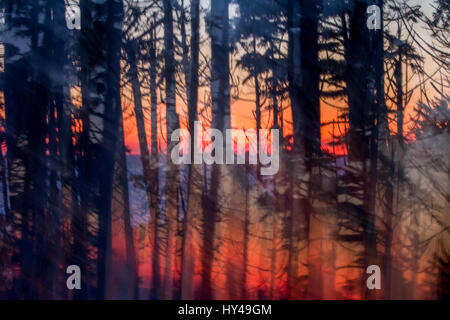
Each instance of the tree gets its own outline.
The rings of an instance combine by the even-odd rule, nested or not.
[[[231,126],[230,114],[229,53],[229,24],[228,9],[229,1],[212,0],[209,21],[209,30],[211,38],[211,84],[212,118],[211,127],[219,130],[223,132]],[[214,251],[216,220],[220,211],[219,196],[218,191],[221,185],[221,167],[215,163],[211,169],[211,182],[208,187],[208,193],[205,197],[205,207],[203,211],[201,270],[202,274],[200,298],[205,299],[210,299],[213,297],[212,292],[212,283],[211,281]]]
[[[189,130],[191,138],[190,144],[191,146],[191,164],[189,167],[189,174],[187,182],[188,186],[188,209],[184,212],[183,225],[183,229],[181,273],[181,299],[188,299],[192,297],[193,287],[192,279],[189,275],[194,271],[192,240],[193,232],[193,216],[196,211],[201,209],[201,198],[199,195],[201,192],[201,166],[194,165],[194,160],[193,145],[197,143],[196,134],[194,128],[195,121],[197,121],[198,115],[197,109],[198,101],[199,75],[199,51],[200,37],[199,33],[200,13],[200,4],[199,0],[193,0],[190,5],[191,27],[190,52],[190,64],[186,71],[185,75],[188,93],[188,114]]]
[[[47,134],[53,139],[57,124],[51,114],[60,113],[62,107],[61,90],[62,82],[60,78],[54,77],[46,69],[62,74],[63,60],[60,50],[51,48],[61,43],[61,28],[64,13],[60,4],[50,1],[45,4],[35,2],[26,4],[5,1],[6,16],[5,20],[7,33],[4,39],[5,53],[5,122],[8,168],[8,184],[11,196],[11,209],[19,218],[12,221],[19,235],[16,240],[19,249],[13,259],[20,266],[20,278],[15,281],[13,293],[26,298],[53,297],[54,284],[49,273],[55,270],[61,258],[59,232],[59,213],[54,210],[46,211],[49,197],[49,182],[46,177],[52,171],[52,189],[54,193],[55,169],[48,166],[55,160],[55,140],[50,138],[50,146],[46,142]],[[40,279],[50,280],[48,290],[40,283]],[[46,154],[47,147],[51,148],[53,158],[48,161]],[[26,45],[19,49],[16,41],[25,41]],[[55,254],[55,260],[50,259],[50,252]],[[28,93],[23,96],[22,89]],[[53,229],[47,233],[48,227]],[[44,17],[38,20],[37,16]]]
[[[81,82],[83,102],[83,128],[82,145],[83,149],[82,182],[87,188],[82,194],[81,230],[79,234],[86,234],[87,213],[90,212],[96,215],[98,220],[97,243],[98,248],[97,259],[97,279],[96,298],[104,299],[107,279],[108,253],[111,249],[111,240],[110,236],[112,184],[118,136],[121,107],[120,100],[120,54],[122,38],[123,1],[114,0],[114,2],[98,4],[89,0],[85,0],[80,3],[82,18],[80,43],[82,68],[81,73]]]

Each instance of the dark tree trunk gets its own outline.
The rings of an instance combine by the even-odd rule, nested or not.
[[[364,267],[377,263],[376,235],[375,222],[375,190],[376,186],[378,153],[377,146],[378,129],[375,122],[378,112],[378,104],[373,93],[369,88],[375,84],[375,77],[374,66],[376,62],[376,55],[380,53],[374,46],[375,34],[367,34],[366,19],[366,2],[355,0],[353,10],[350,15],[349,39],[346,51],[347,70],[346,79],[349,109],[349,160],[352,167],[359,172],[357,179],[363,179],[362,186],[362,197],[354,203],[360,210],[360,221],[363,232],[363,241],[364,247],[363,260]],[[370,291],[364,289],[366,297],[370,297]]]
[[[106,77],[106,87],[103,141],[99,158],[101,167],[99,190],[101,191],[99,199],[99,223],[98,246],[98,256],[97,271],[98,275],[97,290],[97,299],[104,299],[106,292],[106,280],[107,270],[110,266],[109,256],[111,252],[111,207],[112,185],[116,150],[117,146],[121,110],[120,81],[120,59],[122,36],[123,4],[121,0],[116,0],[107,2],[106,41],[106,66],[107,70]]]
[[[194,144],[197,142],[194,130],[194,123],[197,119],[198,92],[199,82],[199,34],[200,12],[200,5],[199,0],[193,0],[190,7],[191,19],[191,34],[190,51],[191,53],[189,71],[186,75],[186,83],[188,83],[188,112],[189,130],[191,138],[191,164],[189,168],[188,185],[188,208],[185,213],[183,221],[182,259],[181,272],[181,299],[191,299],[193,287],[192,275],[194,271],[193,260],[192,235],[192,228],[193,214],[202,208],[198,205],[202,202],[198,195],[201,191],[201,169],[198,165],[194,165]]]
[[[211,44],[211,87],[212,109],[212,127],[223,132],[231,126],[230,117],[229,51],[229,40],[228,36],[229,30],[228,6],[229,0],[211,0],[211,22],[210,26]],[[203,221],[202,231],[201,284],[200,297],[203,299],[213,299],[211,272],[213,265],[216,222],[219,210],[219,196],[218,192],[221,184],[221,165],[213,164],[211,172],[211,183],[208,189],[208,194],[204,196]]]
[[[11,195],[11,213],[17,217],[15,222],[17,227],[16,231],[20,233],[17,242],[19,247],[18,258],[20,270],[19,278],[14,281],[16,297],[31,298],[44,297],[46,293],[41,280],[47,278],[49,270],[45,267],[45,236],[47,228],[45,219],[48,218],[47,205],[48,189],[46,147],[46,138],[48,126],[46,122],[51,99],[50,87],[51,83],[45,68],[51,60],[49,43],[50,31],[43,26],[49,19],[46,11],[46,7],[38,3],[27,4],[8,1],[6,5],[5,24],[10,31],[9,37],[4,39],[5,53],[5,69],[4,80],[6,133],[9,187]],[[25,44],[20,55],[16,46],[21,40]],[[38,41],[38,34],[43,35],[43,42]],[[43,15],[45,19],[37,20],[38,15]]]
[[[28,134],[27,162],[28,164],[26,173],[29,177],[27,179],[30,184],[30,193],[27,193],[26,210],[31,213],[31,230],[30,241],[32,241],[33,252],[31,276],[31,285],[28,289],[29,295],[27,298],[35,298],[43,296],[43,287],[41,279],[46,277],[45,263],[44,258],[44,237],[47,231],[47,227],[45,219],[48,217],[46,210],[46,201],[48,193],[48,189],[46,155],[46,137],[48,126],[46,122],[46,117],[50,109],[50,103],[49,80],[48,75],[44,74],[41,70],[33,70],[31,75],[32,79],[30,100],[27,104],[29,121]],[[38,42],[38,34],[41,27],[37,24],[31,24],[33,31],[31,39],[32,64],[34,59],[40,59],[44,60],[48,57],[50,48],[46,42],[48,34],[44,34],[44,42],[41,46]],[[38,14],[45,14],[45,9],[35,3],[34,5],[32,17],[38,21]],[[32,67],[37,68],[36,64]]]
[[[241,299],[246,300],[248,296],[247,285],[247,279],[249,263],[249,250],[250,228],[250,190],[250,186],[248,172],[248,166],[245,166],[244,174],[245,174],[244,182],[245,194],[245,206],[243,238],[243,265],[242,270]]]
[[[297,231],[300,224],[300,212],[302,203],[300,198],[299,189],[300,182],[299,177],[303,176],[302,173],[304,169],[300,163],[296,159],[301,160],[302,148],[301,138],[302,134],[301,127],[301,122],[302,118],[301,111],[301,62],[300,39],[300,8],[298,0],[289,0],[287,10],[288,48],[288,73],[289,93],[291,105],[293,122],[293,132],[294,140],[291,155],[294,159],[287,164],[292,171],[297,173],[290,177],[291,193],[292,193],[287,220],[286,221],[288,248],[288,259],[286,269],[287,276],[286,279],[285,298],[289,299],[291,298],[295,280],[297,276],[297,240],[300,236]]]
[[[80,3],[82,15],[81,37],[80,41],[82,69],[81,74],[81,81],[83,101],[83,135],[81,143],[83,149],[82,192],[82,219],[83,224],[81,232],[85,234],[86,222],[86,214],[90,211],[96,214],[98,220],[97,243],[97,280],[96,299],[105,299],[107,267],[110,267],[109,260],[111,244],[111,201],[114,167],[118,136],[121,107],[120,90],[120,54],[121,44],[123,7],[121,1],[116,0],[101,4],[88,0],[84,0]]]
[[[288,4],[288,16],[287,25],[289,33],[288,60],[288,72],[289,90],[293,119],[293,133],[294,139],[292,151],[292,169],[295,174],[292,178],[292,209],[288,221],[292,224],[289,228],[289,253],[287,271],[287,283],[286,296],[290,299],[292,292],[297,271],[297,246],[296,241],[303,240],[309,242],[310,224],[313,207],[313,201],[312,197],[319,185],[319,165],[318,161],[320,156],[320,125],[319,80],[320,76],[318,44],[319,5],[318,1],[290,0]],[[317,295],[310,290],[317,287],[317,283],[312,286],[312,282],[319,282],[320,275],[314,273],[313,264],[308,254],[308,267],[311,262],[310,269],[308,295]],[[293,224],[301,229],[300,234],[294,229]]]
[[[157,136],[158,138],[157,122],[157,103],[156,82],[157,72],[156,49],[156,31],[154,22],[152,22],[151,30],[151,35],[149,52],[150,66],[150,92],[151,114],[151,156],[150,160],[151,166],[151,182],[153,193],[150,210],[154,210],[154,219],[150,224],[150,241],[153,245],[152,258],[152,288],[150,292],[150,299],[157,299],[159,296],[161,283],[160,276],[160,244],[159,227],[161,210],[159,203],[159,162]]]
[[[315,299],[319,299],[323,297],[323,279],[320,269],[320,262],[315,258],[321,253],[313,252],[314,244],[310,242],[312,222],[311,216],[316,213],[318,202],[325,200],[317,198],[320,191],[320,157],[321,153],[320,110],[320,101],[319,82],[320,78],[319,55],[319,2],[316,0],[300,0],[300,6],[301,17],[300,22],[301,71],[302,78],[300,96],[301,130],[302,132],[299,138],[303,145],[306,171],[309,178],[307,182],[307,198],[302,200],[303,204],[305,227],[305,236],[308,242],[308,280],[307,297]]]
[[[46,223],[48,230],[45,235],[45,263],[44,268],[48,269],[46,284],[47,291],[45,294],[45,298],[62,298],[64,290],[64,277],[58,276],[61,272],[60,265],[64,265],[64,256],[62,244],[63,197],[61,192],[58,187],[58,183],[62,182],[63,161],[62,157],[67,156],[66,152],[60,148],[58,132],[71,130],[70,124],[65,124],[69,128],[62,128],[61,123],[66,116],[63,110],[64,106],[63,91],[65,77],[61,77],[49,77],[50,101],[50,106],[48,118],[49,132],[48,131],[49,143],[49,153],[50,157],[48,161],[50,173],[50,192],[47,205],[48,207],[48,216]],[[65,11],[64,4],[59,1],[47,1],[46,11],[48,30],[48,34],[45,40],[45,45],[49,48],[47,56],[49,60],[48,64],[53,67],[46,71],[51,75],[54,74],[62,75],[65,63],[65,49],[64,44],[66,32],[65,31]]]

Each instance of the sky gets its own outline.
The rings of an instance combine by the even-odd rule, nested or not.
[[[253,87],[241,85],[239,89],[240,97],[235,97],[231,100],[232,128],[244,129],[255,128],[256,124],[254,115],[255,105],[254,101],[255,99]],[[127,146],[132,154],[139,154],[139,146],[134,118],[131,111],[133,102],[128,99],[124,99],[124,110],[129,109],[125,113],[124,117],[125,121],[125,141]],[[339,113],[337,109],[331,106],[345,107],[346,103],[342,100],[329,100],[321,102],[321,123],[328,123],[337,119]],[[323,148],[332,151],[332,148],[328,145],[332,140],[333,129],[337,135],[339,130],[343,130],[345,128],[331,125],[328,125],[321,128]],[[419,98],[419,90],[416,89],[409,103],[405,108],[405,120],[404,131],[407,132],[410,124],[408,121]],[[292,118],[291,112],[288,107],[288,101],[284,101],[286,108],[283,114],[284,118],[284,136],[291,134],[292,130],[291,122]],[[414,26],[414,31],[421,37],[414,37],[413,40],[426,47],[423,40],[430,41],[429,34],[423,25]],[[202,39],[207,39],[204,20],[206,12],[209,7],[209,0],[201,0],[201,9],[202,7],[200,31]],[[419,53],[421,53],[426,57],[425,64],[425,70],[427,74],[432,74],[437,70],[431,58],[427,56],[419,46],[415,43]],[[433,10],[431,5],[433,1],[429,0],[422,1],[416,0],[412,0],[407,3],[413,5],[421,5],[425,14],[430,15]],[[183,127],[186,122],[187,108],[181,98],[177,96],[177,111],[182,118],[181,122]],[[209,89],[208,87],[200,88],[199,100],[199,111],[205,106],[205,102],[203,98]],[[148,126],[150,122],[149,101],[145,97],[143,101],[144,112],[146,116],[146,123]],[[268,111],[262,111],[262,126],[264,127],[272,122],[271,115]],[[233,3],[229,8],[230,18],[238,16],[238,7]],[[210,52],[209,41],[203,42],[201,50],[204,55],[208,56]],[[158,104],[158,113],[161,118],[164,127],[165,107],[163,104]],[[408,86],[412,87],[418,83],[419,79],[415,77]],[[124,89],[124,94],[128,97],[132,96],[130,89]],[[243,78],[245,75],[243,71],[237,71],[242,74],[236,75]],[[345,153],[344,149],[334,150],[338,153]],[[150,142],[150,127],[147,128],[148,138]],[[165,141],[160,137],[160,145],[165,145]],[[165,132],[164,128],[159,127],[158,132]]]

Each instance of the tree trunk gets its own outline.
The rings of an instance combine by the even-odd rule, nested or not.
[[[136,252],[135,250],[133,230],[131,224],[130,201],[128,185],[128,175],[126,153],[126,148],[124,142],[123,120],[121,112],[120,114],[119,131],[117,156],[118,156],[116,165],[117,167],[116,173],[119,184],[119,187],[123,202],[122,204],[124,229],[125,237],[126,259],[127,269],[128,299],[137,299],[139,290],[138,283]]]
[[[210,28],[211,44],[211,87],[212,109],[212,127],[219,130],[224,133],[226,128],[230,128],[230,96],[229,73],[229,40],[228,35],[229,31],[228,10],[229,0],[211,0],[211,24]],[[220,165],[213,164],[211,171],[211,183],[208,189],[208,193],[204,198],[206,208],[203,209],[202,244],[201,270],[202,274],[200,298],[208,300],[213,298],[211,273],[213,265],[216,222],[220,208],[219,207],[219,190],[221,190],[221,180],[222,170]]]
[[[288,253],[286,286],[285,297],[291,299],[294,291],[298,270],[298,240],[305,236],[302,232],[298,231],[305,225],[303,220],[306,216],[302,214],[305,204],[305,195],[302,189],[305,190],[304,181],[306,176],[305,172],[304,145],[302,142],[302,116],[301,91],[302,78],[301,67],[301,50],[300,25],[301,21],[300,0],[290,0],[288,3],[288,16],[287,20],[288,38],[288,73],[289,93],[291,105],[293,122],[293,132],[294,140],[290,157],[287,165],[292,172],[296,172],[290,178],[291,203],[289,207],[288,217],[286,221],[288,248]]]
[[[139,48],[137,40],[131,40],[127,47],[127,51],[130,68],[129,74],[133,93],[134,103],[134,110],[140,150],[140,158],[143,170],[143,181],[147,197],[147,201],[150,214],[149,234],[150,234],[149,238],[152,245],[155,238],[154,231],[155,231],[154,224],[158,215],[156,212],[158,206],[154,204],[157,200],[157,187],[153,178],[153,171],[148,144],[145,126],[145,122],[142,104],[141,85],[139,79],[139,75],[137,66],[137,62],[139,55]],[[157,157],[157,152],[152,153],[152,158]],[[150,62],[152,66],[156,62],[152,59]],[[156,111],[155,115],[151,115],[151,121],[154,121],[153,117],[156,116]],[[155,270],[159,269],[159,263],[155,269]],[[153,76],[151,74],[152,80],[150,81],[154,81]],[[159,277],[158,273],[153,275]]]
[[[243,254],[242,280],[241,289],[241,299],[245,300],[248,298],[247,287],[247,279],[249,259],[249,253],[248,255],[249,248],[250,226],[250,201],[249,197],[250,189],[249,191],[250,185],[248,179],[249,179],[248,174],[248,168],[249,167],[245,166],[244,174],[245,174],[244,182],[245,194],[245,213],[244,217]]]
[[[152,205],[152,199],[154,195],[151,184],[152,180],[151,173],[150,154],[148,146],[142,102],[141,88],[137,66],[137,62],[138,44],[136,40],[131,40],[129,44],[127,45],[128,57],[130,68],[129,74],[133,93],[134,103],[134,109],[140,152],[140,157],[143,170],[144,183],[147,196],[148,205],[150,212],[150,219],[153,223],[155,216]]]
[[[188,85],[188,100],[189,130],[191,138],[191,164],[189,168],[188,185],[188,208],[184,215],[183,224],[182,256],[181,277],[181,299],[192,299],[193,295],[193,280],[194,266],[193,245],[192,240],[193,234],[192,225],[194,212],[195,213],[201,210],[201,198],[200,196],[202,187],[201,170],[201,165],[194,165],[194,144],[197,143],[197,136],[194,130],[194,124],[197,119],[199,76],[198,72],[199,66],[199,33],[200,11],[200,5],[199,0],[193,0],[190,7],[191,17],[191,52],[189,72],[186,75],[186,82]]]
[[[308,255],[307,259],[308,271],[308,280],[307,297],[315,299],[319,299],[323,297],[323,278],[321,260],[322,253],[320,247],[320,240],[314,244],[311,240],[313,237],[313,231],[316,226],[316,220],[311,216],[320,214],[319,208],[324,206],[324,197],[318,197],[321,190],[321,178],[320,165],[321,147],[319,85],[320,74],[319,57],[319,3],[315,0],[300,0],[300,7],[301,16],[300,21],[301,73],[302,77],[300,95],[300,107],[301,135],[298,137],[303,145],[304,154],[300,155],[305,158],[306,175],[309,179],[305,182],[307,187],[307,197],[303,201],[305,228],[305,237],[307,237],[308,247]],[[321,228],[318,225],[316,229]]]
[[[173,23],[173,10],[171,0],[163,0],[164,18],[164,37],[165,59],[164,77],[165,81],[166,119],[167,134],[166,139],[167,143],[166,170],[167,173],[165,186],[166,200],[166,222],[167,228],[165,274],[165,291],[164,298],[169,299],[173,296],[174,269],[175,251],[176,247],[175,242],[178,213],[178,198],[180,185],[178,167],[174,165],[170,159],[171,152],[175,145],[175,143],[171,141],[172,133],[179,128],[179,119],[176,110],[176,95],[175,88],[176,84],[175,77],[175,69]]]
[[[83,129],[84,166],[82,187],[87,190],[83,191],[82,204],[83,215],[92,210],[98,218],[97,245],[98,249],[97,258],[97,280],[96,299],[104,299],[107,279],[107,270],[110,266],[111,236],[111,201],[115,159],[118,137],[121,107],[120,88],[120,56],[122,33],[123,1],[116,0],[101,4],[88,0],[82,0],[80,4],[82,15],[81,37],[82,79],[82,90],[84,114]],[[92,48],[99,48],[95,52]]]
[[[369,88],[375,77],[373,67],[376,62],[376,55],[380,51],[367,50],[367,48],[373,49],[374,45],[374,34],[366,34],[366,5],[364,1],[355,0],[353,12],[350,17],[350,27],[349,32],[350,36],[346,52],[347,70],[346,79],[349,109],[349,159],[351,167],[360,173],[354,179],[363,179],[362,186],[362,197],[357,196],[353,201],[360,211],[360,217],[363,230],[363,243],[364,247],[363,260],[363,269],[372,264],[378,264],[377,259],[375,217],[375,198],[378,154],[377,145],[378,130],[375,120],[378,113],[378,104],[373,93]],[[369,298],[372,293],[363,285],[364,295]]]
[[[158,144],[157,139],[158,135],[157,122],[157,105],[156,80],[157,72],[156,49],[156,32],[155,23],[153,20],[151,27],[151,35],[149,52],[150,66],[150,86],[151,120],[151,156],[150,160],[151,180],[150,180],[153,192],[151,199],[150,210],[154,210],[154,219],[150,223],[150,242],[153,246],[152,257],[152,287],[150,293],[150,299],[157,299],[160,295],[161,284],[160,273],[160,255],[159,244],[160,246],[159,226],[161,210],[159,199],[159,165]]]

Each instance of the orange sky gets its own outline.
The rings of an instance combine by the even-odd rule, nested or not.
[[[254,117],[255,103],[246,98],[241,100],[235,100],[231,102],[232,127],[238,129],[256,129],[256,122]],[[321,123],[326,125],[322,126],[321,131],[322,147],[331,152],[333,151],[332,147],[328,145],[332,140],[333,126],[330,122],[338,120],[339,110],[322,101],[321,104]],[[134,115],[131,111],[133,108],[133,101],[128,101],[124,103],[124,114],[125,142],[132,154],[139,154],[139,145],[137,132]],[[166,145],[164,136],[165,134],[165,106],[162,104],[158,104],[158,117],[162,119],[161,121],[163,128],[160,128],[158,122],[159,143],[162,148]],[[284,136],[292,134],[292,115],[290,107],[284,109]],[[405,118],[404,131],[408,131],[408,120],[418,99],[417,93],[405,109]],[[186,129],[186,119],[187,109],[185,105],[177,98],[177,111],[181,119],[181,126]],[[150,143],[150,115],[148,103],[143,99],[143,107],[148,111],[143,113],[145,114],[146,129],[148,142]],[[272,113],[269,120],[269,111],[262,112],[262,124],[263,128],[270,127],[272,123]],[[335,100],[328,103],[341,107],[345,107],[345,102],[341,100]],[[344,125],[334,124],[335,135],[339,135],[340,130],[344,130]],[[336,147],[336,153],[341,154],[345,153],[344,149]],[[392,129],[395,133],[395,124],[391,124]],[[199,105],[199,109],[203,106]],[[289,102],[284,102],[285,105]]]

